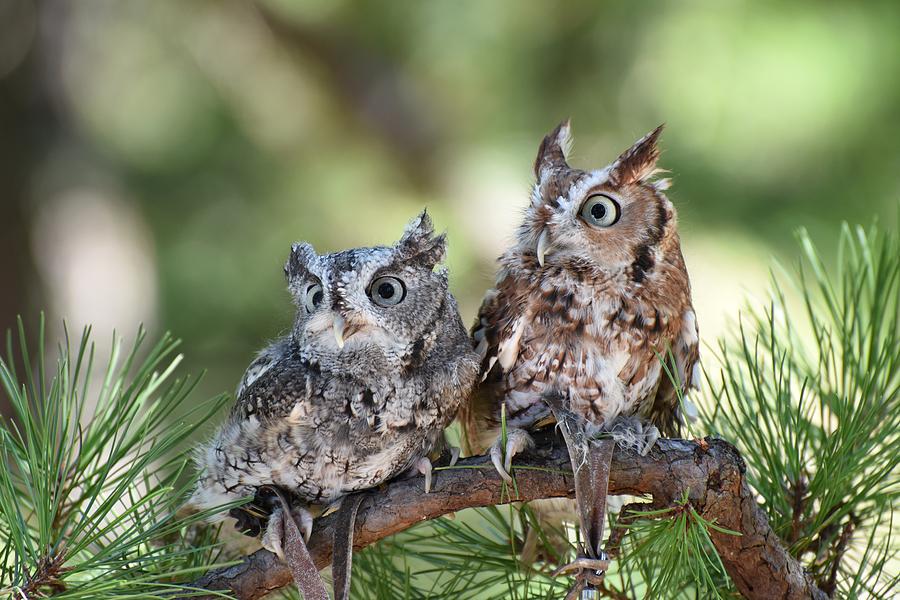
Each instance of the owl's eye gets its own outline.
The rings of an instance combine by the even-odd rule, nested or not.
[[[317,283],[308,285],[304,301],[304,305],[308,313],[313,313],[321,305],[324,295],[322,285]]]
[[[375,279],[370,286],[369,294],[373,302],[378,305],[384,307],[397,305],[405,298],[406,292],[406,288],[402,281],[395,277],[387,276],[383,276]]]
[[[610,197],[603,195],[595,195],[589,197],[582,206],[580,213],[581,218],[590,225],[596,227],[608,227],[614,225],[619,219],[621,211],[619,204]]]

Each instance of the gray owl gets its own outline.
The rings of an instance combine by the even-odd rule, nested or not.
[[[430,479],[429,453],[443,440],[443,432],[476,382],[479,365],[458,312],[457,304],[449,291],[446,269],[433,269],[445,257],[446,236],[434,234],[430,218],[424,212],[408,225],[400,241],[389,247],[360,248],[319,256],[309,244],[294,244],[285,269],[289,289],[298,309],[291,333],[267,347],[249,367],[238,388],[237,401],[226,423],[199,455],[200,479],[191,503],[202,509],[256,494],[260,486],[277,486],[307,504],[327,505],[352,492],[374,487],[405,472],[425,472],[427,489]],[[263,545],[281,555],[281,535],[270,526],[263,538]],[[311,516],[301,508],[296,516],[308,533]]]

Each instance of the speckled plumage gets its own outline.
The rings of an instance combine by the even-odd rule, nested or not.
[[[674,206],[663,193],[669,182],[649,180],[655,171],[658,129],[644,138],[609,167],[589,172],[568,167],[563,150],[567,142],[568,124],[563,124],[544,140],[534,169],[538,179],[515,244],[501,257],[496,286],[486,294],[473,333],[482,361],[483,381],[464,417],[469,440],[476,449],[489,443],[499,421],[501,404],[506,403],[508,425],[528,429],[551,415],[543,394],[555,389],[565,393],[571,411],[594,424],[609,423],[619,415],[641,415],[669,434],[677,431],[677,399],[671,379],[666,375],[658,357],[671,353],[675,373],[684,388],[700,383],[696,368],[699,358],[697,325],[690,297],[690,286],[680,247]],[[586,200],[598,194],[608,195],[621,206],[621,217],[610,227],[591,227],[579,214]],[[539,261],[537,249],[543,233],[547,249],[543,266]]]
[[[192,503],[205,509],[243,496],[253,496],[258,486],[273,483],[309,503],[327,504],[351,492],[373,487],[407,470],[432,451],[476,380],[478,365],[448,286],[446,270],[433,270],[445,253],[445,236],[435,236],[429,218],[425,213],[411,222],[400,241],[392,247],[360,248],[319,257],[308,244],[295,244],[285,270],[298,311],[292,332],[263,350],[241,379],[235,406],[223,427],[199,454],[200,481]],[[388,307],[375,304],[373,284],[386,277],[399,279],[405,286],[401,302]]]
[[[490,450],[493,463],[507,481],[513,455],[532,444],[528,431],[555,421],[564,436],[573,467],[582,545],[578,558],[561,570],[577,572],[576,583],[566,598],[576,598],[580,590],[600,584],[608,564],[602,542],[613,439],[646,453],[659,435],[656,428],[673,435],[679,426],[677,389],[699,384],[697,323],[691,302],[690,286],[677,231],[675,208],[664,194],[668,180],[654,181],[661,127],[646,135],[608,167],[590,172],[572,168],[565,162],[570,126],[564,122],[542,141],[535,164],[536,185],[515,243],[501,258],[495,288],[487,293],[472,332],[482,363],[482,383],[461,416],[469,452],[480,451],[497,438]],[[509,429],[504,442],[496,436],[504,407]]]

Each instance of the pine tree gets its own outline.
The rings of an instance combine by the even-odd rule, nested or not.
[[[771,293],[766,305],[752,304],[741,312],[731,334],[706,351],[706,384],[697,420],[688,429],[699,452],[719,437],[735,445],[746,464],[746,476],[781,547],[802,565],[819,590],[838,598],[892,598],[900,591],[896,542],[891,523],[900,498],[900,242],[895,231],[843,227],[832,267],[828,268],[805,231],[797,234],[802,253],[798,268],[773,267]],[[189,398],[197,380],[177,376],[177,342],[168,335],[148,350],[143,330],[127,352],[120,337],[113,337],[106,369],[95,369],[89,330],[73,345],[66,334],[51,365],[41,322],[38,348],[31,354],[20,322],[17,344],[7,335],[7,357],[0,362],[0,380],[15,413],[0,426],[0,531],[6,541],[0,554],[0,592],[11,598],[157,598],[203,594],[192,585],[204,571],[229,564],[215,528],[203,525],[206,514],[187,515],[178,511],[192,484],[188,445],[208,430],[228,397],[198,402]],[[414,526],[359,552],[354,561],[354,598],[561,598],[570,582],[549,573],[572,556],[578,528],[551,529],[524,503],[469,510]],[[610,598],[729,598],[740,597],[713,539],[741,535],[702,515],[686,490],[672,490],[672,501],[664,507],[634,499],[609,521],[617,558],[599,595]],[[528,469],[556,469],[523,464],[516,470],[522,478]],[[519,497],[514,486],[502,492],[506,501]],[[296,597],[287,587],[279,594]]]

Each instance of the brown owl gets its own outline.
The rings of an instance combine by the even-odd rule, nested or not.
[[[579,572],[577,588],[589,587],[598,581],[608,564],[601,548],[611,452],[616,439],[647,453],[661,431],[676,435],[680,418],[678,395],[699,383],[698,330],[677,229],[675,208],[664,193],[670,181],[656,178],[661,126],[642,138],[607,167],[589,172],[569,167],[565,159],[570,126],[566,121],[543,139],[534,166],[537,181],[514,245],[502,256],[495,286],[485,297],[472,335],[482,357],[482,384],[463,418],[469,446],[482,449],[495,435],[504,406],[509,429],[505,448],[498,439],[491,448],[492,460],[502,476],[508,480],[512,457],[533,443],[527,432],[555,420],[564,434],[575,472],[577,501],[585,549],[569,569]]]

